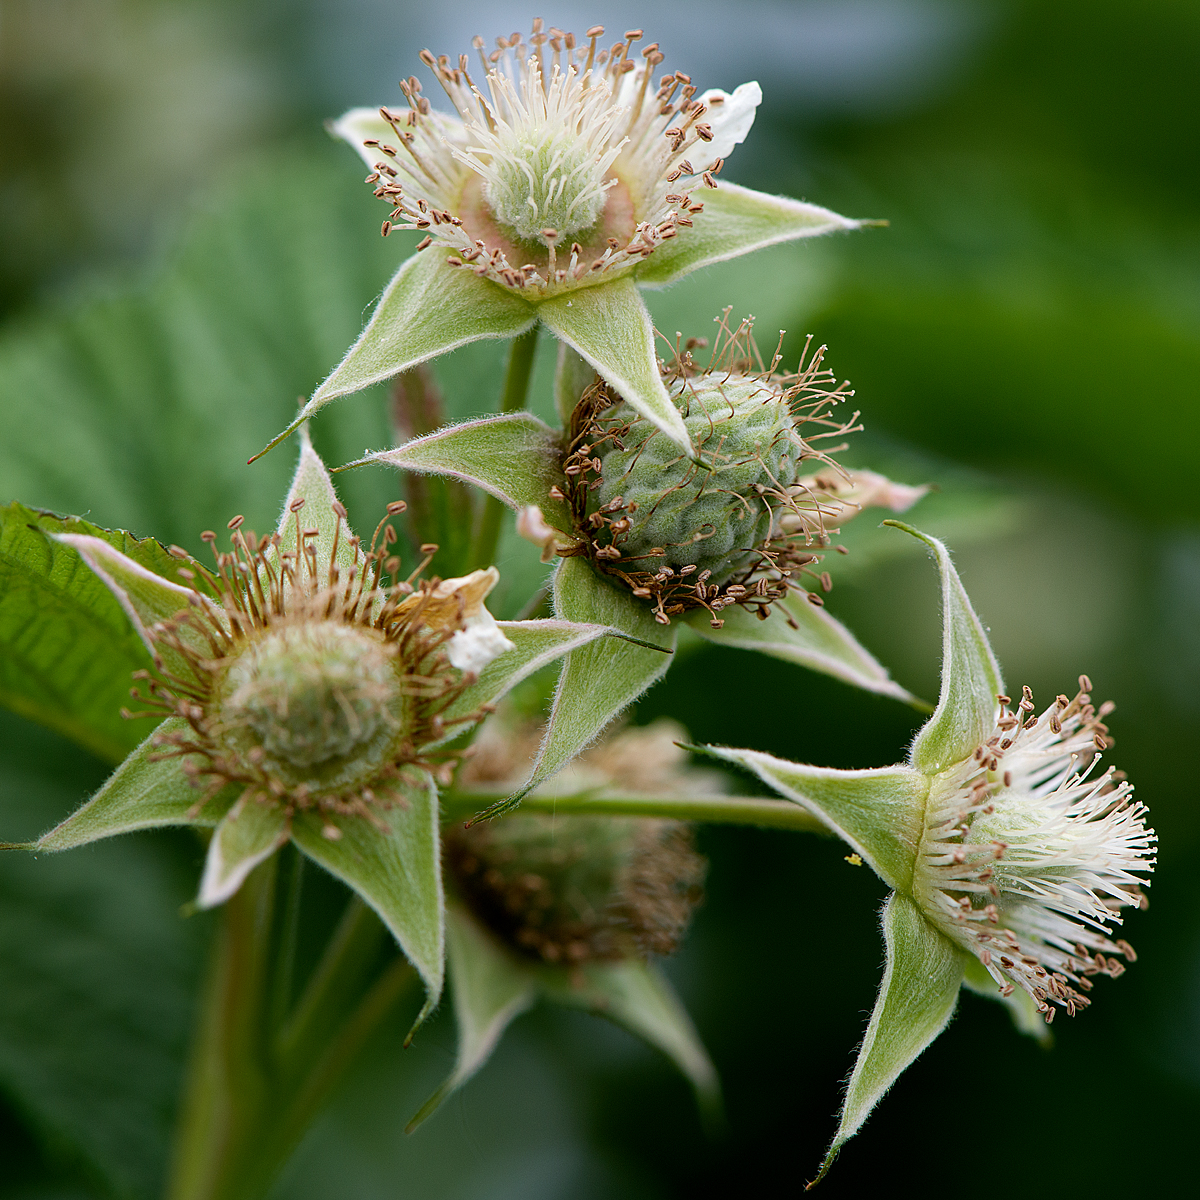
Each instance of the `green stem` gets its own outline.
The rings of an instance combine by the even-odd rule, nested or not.
[[[381,921],[354,896],[299,999],[289,1014],[294,937],[291,927],[299,908],[297,872],[277,871],[275,855],[250,875],[240,890],[223,908],[180,1120],[167,1200],[260,1200],[371,1034],[401,1001],[421,990],[416,972],[394,954],[384,961],[391,940]]]
[[[261,1050],[266,1032],[263,1021],[277,863],[273,857],[253,871],[222,911],[184,1097],[171,1173],[166,1192],[167,1200],[206,1200],[235,1195],[236,1181],[249,1138],[266,1098],[268,1083]]]
[[[508,361],[501,399],[500,411],[504,413],[519,411],[525,407],[534,361],[539,325],[513,339]],[[491,565],[494,560],[506,506],[495,497],[487,495],[480,512],[469,561],[472,566],[478,568]]]
[[[804,832],[829,833],[828,828],[814,816],[798,805],[789,801],[754,797],[718,796],[668,796],[633,794],[583,794],[569,796],[526,795],[521,802],[521,811],[550,813],[560,816],[637,816],[723,824],[744,825]],[[469,817],[505,799],[501,794],[466,792],[447,792],[441,796],[441,811],[445,819],[452,820]]]

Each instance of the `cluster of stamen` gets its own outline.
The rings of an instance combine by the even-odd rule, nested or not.
[[[1093,777],[1092,768],[1109,741],[1104,719],[1113,706],[1092,707],[1088,677],[1080,676],[1080,691],[1072,700],[1062,695],[1038,717],[1029,687],[1013,709],[1010,697],[1001,696],[996,729],[971,758],[934,779],[914,885],[939,927],[980,959],[1005,996],[1023,987],[1048,1023],[1059,1005],[1071,1015],[1086,1005],[1096,975],[1119,976],[1136,955],[1128,942],[1107,936],[1125,906],[1146,906],[1141,874],[1153,870],[1156,836],[1145,822],[1146,808],[1130,798],[1131,785],[1113,768]]]
[[[447,830],[443,843],[446,872],[477,918],[519,953],[563,966],[672,954],[678,947],[701,897],[706,863],[696,852],[691,827],[675,821],[604,817],[553,818],[547,815],[517,813],[501,822],[487,822]]]
[[[149,628],[155,649],[155,672],[138,671],[132,693],[148,710],[124,716],[181,717],[187,728],[159,732],[157,758],[182,757],[182,769],[200,792],[190,815],[195,816],[229,783],[243,784],[252,799],[281,806],[289,813],[311,809],[330,814],[359,815],[382,827],[381,811],[404,802],[398,784],[408,768],[422,768],[447,779],[459,755],[433,749],[453,727],[478,722],[485,711],[450,718],[445,713],[472,680],[449,666],[444,648],[463,623],[461,616],[428,621],[439,580],[419,578],[438,547],[422,545],[423,562],[402,580],[394,530],[385,516],[368,547],[348,531],[344,506],[332,503],[337,526],[327,562],[317,549],[318,530],[302,523],[303,499],[293,500],[294,548],[284,549],[279,533],[260,540],[236,517],[230,523],[232,550],[218,551],[211,530],[200,536],[214,548],[215,574],[193,564],[177,571],[191,592],[186,610]],[[270,740],[261,737],[262,706],[255,712],[241,700],[254,660],[270,643],[308,647],[319,659],[299,666],[317,666],[331,627],[345,642],[357,634],[373,660],[387,668],[379,677],[334,684],[333,697],[350,735],[344,739],[353,748],[378,726],[382,731],[375,751],[359,770],[352,760],[329,787],[302,778],[319,756],[303,745],[283,767],[271,757]],[[339,542],[350,546],[352,567],[339,566]],[[270,697],[268,705],[287,707],[287,694]],[[388,505],[388,518],[405,510],[403,501]],[[186,550],[172,546],[172,555],[188,561]],[[337,826],[327,824],[326,836],[340,837]],[[363,720],[364,705],[372,708],[370,722]]]
[[[473,81],[465,53],[456,64],[425,49],[420,56],[450,98],[458,119],[433,109],[415,76],[400,82],[408,109],[378,109],[391,132],[388,140],[366,139],[363,144],[380,155],[366,181],[393,207],[381,230],[386,237],[394,228],[424,232],[418,250],[435,244],[451,251],[447,262],[512,288],[554,289],[638,263],[692,222],[704,207],[690,192],[698,184],[715,189],[723,160],[704,158],[697,169],[688,157],[715,137],[704,117],[710,106],[725,102],[721,92],[700,101],[689,75],[673,71],[652,85],[652,72],[664,60],[656,42],[644,47],[639,61],[632,55],[642,30],[631,30],[607,50],[599,47],[603,26],[589,28],[583,45],[570,33],[543,26],[539,18],[527,40],[518,33],[496,39],[497,48],[486,54],[483,38],[474,38],[487,95]],[[464,190],[472,176],[482,180],[492,214],[517,242],[490,233],[485,222],[471,217]],[[531,142],[554,142],[546,179],[535,179],[524,152]],[[618,180],[625,185],[630,212],[608,221],[600,214]],[[505,204],[495,200],[525,176],[529,194]],[[545,221],[547,214],[563,213],[558,229]],[[535,262],[513,257],[539,247]],[[582,233],[596,225],[599,241]],[[576,232],[584,239],[566,242]]]
[[[695,609],[708,610],[713,628],[722,627],[721,611],[732,605],[744,607],[765,621],[773,604],[790,594],[800,594],[819,607],[832,585],[829,573],[818,568],[832,540],[825,522],[846,510],[831,500],[829,476],[791,480],[772,477],[762,448],[743,461],[714,420],[713,403],[698,396],[697,380],[718,388],[733,379],[758,381],[764,404],[787,403],[792,426],[778,433],[796,448],[795,461],[819,460],[837,477],[843,473],[830,456],[845,446],[818,449],[816,443],[857,431],[858,412],[845,422],[830,417],[831,408],[854,394],[823,365],[824,345],[814,352],[808,338],[796,373],[777,373],[782,356],[777,349],[769,364],[764,363],[752,338],[749,320],[730,331],[726,308],[708,365],[698,368],[691,351],[708,343],[698,338],[676,346],[670,363],[660,363],[663,379],[686,420],[696,408],[708,416],[708,431],[695,439],[695,453],[682,480],[662,495],[659,504],[672,492],[693,491],[698,496],[716,487],[714,468],[754,461],[762,465],[769,482],[755,484],[750,495],[739,497],[746,511],[770,512],[769,536],[758,544],[737,548],[734,559],[741,565],[723,575],[692,564],[674,566],[661,562],[673,548],[698,547],[715,533],[710,523],[692,530],[687,541],[630,552],[628,539],[640,506],[622,495],[597,505],[592,495],[604,484],[602,456],[607,447],[623,450],[632,428],[649,424],[620,405],[620,398],[599,378],[585,391],[571,418],[563,464],[564,482],[550,493],[567,502],[574,520],[576,543],[557,550],[564,556],[585,554],[598,572],[620,583],[651,606],[658,624]],[[664,436],[653,430],[642,445]],[[805,577],[818,591],[803,587]],[[801,438],[801,426],[814,428]]]

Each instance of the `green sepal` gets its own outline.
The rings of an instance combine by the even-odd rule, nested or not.
[[[779,243],[860,228],[862,223],[818,206],[722,182],[716,190],[697,189],[693,197],[703,202],[704,212],[695,216],[693,228],[681,230],[678,236],[657,247],[637,271],[638,284],[652,288],[664,287],[700,268]]]
[[[531,504],[539,506],[550,525],[569,531],[571,520],[565,502],[550,496],[550,488],[563,482],[561,435],[530,413],[516,412],[453,425],[409,441],[398,448],[372,453],[338,470],[379,462],[409,471],[450,477],[478,486],[516,511]]]
[[[655,623],[651,610],[630,594],[602,580],[582,558],[563,559],[554,578],[555,613],[569,620],[614,628],[659,650],[616,637],[606,637],[570,652],[560,673],[547,728],[530,776],[516,797],[487,815],[496,815],[516,805],[521,797],[562,768],[601,734],[606,725],[661,677],[669,667],[676,639],[676,627]]]
[[[592,365],[582,357],[565,342],[559,341],[554,384],[555,407],[564,430],[568,428],[574,410],[583,392],[594,382],[596,373]]]
[[[925,542],[937,563],[941,578],[943,614],[943,660],[940,696],[934,713],[913,741],[909,763],[931,776],[969,757],[992,732],[998,712],[998,697],[1004,690],[1001,672],[985,633],[943,543],[899,521],[884,522]]]
[[[921,704],[913,695],[890,678],[888,671],[857,640],[849,630],[823,607],[816,606],[804,598],[805,594],[796,594],[771,605],[766,619],[762,620],[742,606],[730,606],[720,612],[724,622],[720,628],[712,628],[710,615],[705,609],[695,610],[686,621],[697,634],[715,643],[755,651],[809,668],[863,689],[913,704]]]
[[[457,1059],[453,1071],[408,1123],[405,1131],[411,1133],[438,1108],[442,1101],[483,1067],[510,1022],[534,1003],[538,989],[532,967],[520,962],[458,905],[450,902],[446,910],[446,950],[458,1039]]]
[[[91,570],[108,588],[115,597],[157,665],[161,665],[162,653],[149,634],[149,627],[166,620],[189,607],[193,595],[190,589],[166,579],[142,566],[101,538],[69,533],[50,535],[58,542],[75,550]]]
[[[140,540],[122,531],[109,531],[75,517],[65,518],[15,503],[0,508],[0,705],[56,730],[112,763],[118,763],[142,740],[149,725],[128,723],[120,717],[120,706],[128,701],[131,672],[152,666],[152,655],[109,586],[88,567],[75,548],[57,540],[57,535],[83,536],[105,542],[116,552],[157,577],[170,577],[183,566],[194,570],[197,586],[208,591],[207,572],[192,560],[179,560],[153,539]]]
[[[1051,1028],[1038,1011],[1036,1002],[1031,995],[1022,988],[1014,988],[1008,997],[1002,995],[996,982],[988,973],[980,960],[972,955],[967,955],[963,984],[968,990],[985,998],[999,1002],[1007,1008],[1016,1029],[1021,1033],[1032,1037],[1044,1048],[1048,1048],[1054,1043]]]
[[[721,1091],[718,1075],[690,1017],[661,970],[651,963],[629,960],[619,962],[590,964],[574,969],[544,966],[537,969],[542,993],[559,1004],[587,1009],[616,1023],[666,1054],[694,1088],[701,1112],[712,1121],[721,1116]]]
[[[904,892],[911,889],[915,861],[921,842],[929,780],[921,772],[902,766],[857,770],[823,768],[794,763],[757,751],[707,746],[697,749],[720,760],[745,767],[786,798],[806,808],[857,851],[887,884]]]
[[[289,839],[290,822],[284,810],[275,803],[258,801],[251,790],[247,789],[218,825],[210,841],[196,904],[199,909],[208,909],[223,903],[236,892],[252,869],[277,850]]]
[[[108,837],[143,829],[179,825],[216,826],[233,805],[239,795],[239,785],[228,785],[207,802],[194,816],[190,814],[204,794],[190,784],[178,757],[159,759],[155,756],[162,752],[157,735],[184,732],[189,728],[182,718],[170,717],[124,760],[94,797],[29,847],[39,851],[62,851]]]
[[[338,501],[328,470],[312,445],[308,431],[305,427],[301,432],[298,464],[285,500],[277,528],[280,541],[279,552],[295,554],[297,550],[297,530],[317,529],[317,537],[304,540],[315,552],[319,571],[323,570],[332,558],[345,579],[355,570],[355,555],[350,540],[352,533],[344,521],[340,521],[332,506]],[[292,505],[300,501],[304,502],[298,512],[293,512]],[[319,581],[320,586],[325,586],[326,580],[323,576]]]
[[[858,1131],[871,1110],[898,1077],[943,1030],[953,1014],[964,975],[964,954],[925,920],[913,901],[894,893],[883,906],[882,926],[886,950],[885,972],[880,990],[848,1087],[836,1136],[813,1184],[825,1175],[843,1144]]]
[[[513,648],[502,653],[485,666],[477,680],[466,688],[447,709],[444,715],[446,720],[466,716],[484,705],[493,704],[529,675],[569,653],[602,638],[619,637],[620,631],[604,625],[580,623],[555,619],[540,619],[524,621],[497,621],[500,631],[513,643]]]
[[[403,263],[384,292],[367,325],[343,359],[305,405],[296,419],[255,457],[267,452],[332,400],[360,390],[429,359],[476,340],[515,337],[535,324],[535,310],[525,301],[500,286],[478,276],[469,268],[451,268],[442,253],[431,248],[430,252],[416,253]]]
[[[304,853],[353,889],[383,920],[424,982],[427,998],[408,1039],[439,1002],[444,978],[444,927],[437,789],[429,773],[409,768],[403,780],[391,785],[399,803],[376,813],[382,827],[363,817],[300,812],[293,819],[292,838]],[[326,836],[325,830],[331,827],[341,834],[336,839]]]
[[[577,290],[541,302],[537,314],[544,324],[595,368],[605,381],[629,404],[692,457],[694,452],[682,418],[667,392],[659,372],[650,317],[632,276],[624,275],[610,282]]]

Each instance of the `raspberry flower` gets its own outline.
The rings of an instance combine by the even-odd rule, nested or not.
[[[608,48],[601,48],[602,26],[589,29],[583,41],[537,20],[530,36],[500,37],[490,53],[476,37],[477,69],[465,53],[455,62],[423,50],[421,59],[448,97],[452,113],[435,109],[414,76],[402,82],[403,106],[350,110],[330,128],[357,150],[369,167],[367,181],[390,209],[381,230],[413,229],[423,236],[385,291],[361,336],[281,438],[329,402],[473,340],[514,337],[540,322],[585,358],[640,414],[688,452],[687,432],[656,370],[652,328],[637,286],[663,287],[704,266],[777,243],[860,226],[823,208],[717,181],[725,159],[747,135],[762,97],[757,83],[701,92],[680,70],[653,78],[664,57],[656,42],[634,54],[643,31],[634,29]]]
[[[1096,766],[1109,741],[1104,719],[1113,706],[1093,707],[1086,675],[1073,698],[1061,695],[1039,715],[1028,687],[1014,706],[984,632],[942,543],[897,522],[889,522],[928,543],[941,572],[944,613],[944,656],[940,704],[914,741],[906,765],[851,772],[793,764],[756,751],[707,748],[716,758],[748,768],[777,791],[823,820],[894,889],[881,914],[887,961],[880,993],[847,1088],[840,1124],[818,1180],[894,1080],[947,1025],[963,985],[1008,1003],[1019,1026],[1031,1033],[1061,1010],[1073,1015],[1088,1006],[1097,976],[1118,977],[1136,956],[1128,942],[1111,937],[1125,907],[1146,907],[1142,888],[1154,866],[1155,835],[1123,774]]]
[[[781,373],[778,353],[767,366],[757,359],[748,321],[730,332],[725,316],[708,367],[698,368],[686,346],[660,371],[664,386],[695,447],[691,457],[575,356],[562,355],[558,386],[564,429],[558,432],[528,413],[513,413],[452,426],[360,460],[455,477],[477,484],[518,512],[518,529],[542,547],[544,560],[559,558],[553,581],[554,609],[563,619],[614,626],[642,644],[592,645],[565,660],[547,734],[526,787],[530,789],[568,763],[616,715],[666,672],[681,625],[717,644],[761,651],[908,703],[914,700],[823,606],[831,581],[821,562],[840,526],[869,504],[904,512],[926,491],[838,467],[826,445],[857,428],[857,413],[842,421],[835,413],[851,394],[822,365],[823,349],[804,353],[796,373]]]
[[[495,567],[447,580],[419,578],[429,559],[402,579],[394,532],[385,517],[369,546],[351,533],[324,466],[304,437],[298,467],[275,535],[261,539],[231,520],[231,551],[215,551],[216,534],[201,535],[214,547],[216,570],[211,573],[174,546],[181,583],[154,574],[96,536],[58,534],[111,589],[154,659],[155,671],[142,673],[135,694],[161,723],[89,802],[29,848],[53,852],[144,827],[189,825],[213,829],[197,903],[210,908],[233,896],[252,869],[288,841],[353,889],[386,923],[426,985],[426,1014],[440,996],[443,975],[444,927],[437,782],[447,782],[460,754],[449,743],[484,717],[495,700],[534,669],[611,630],[559,621],[496,622],[483,603],[498,577]]]

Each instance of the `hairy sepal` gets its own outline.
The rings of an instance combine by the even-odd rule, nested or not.
[[[284,502],[277,529],[280,540],[279,551],[294,554],[297,550],[297,525],[302,530],[317,529],[317,537],[304,540],[315,551],[320,570],[332,560],[346,579],[355,569],[354,551],[350,541],[351,532],[344,522],[340,522],[333,507],[338,500],[330,475],[323,461],[313,448],[307,428],[302,428],[300,438],[300,452],[296,471]]]
[[[862,646],[848,629],[825,609],[807,601],[803,593],[783,599],[770,607],[767,620],[760,620],[745,607],[731,606],[721,611],[722,627],[712,628],[710,613],[697,609],[687,620],[696,633],[714,643],[755,651],[809,668],[855,686],[911,704],[921,703],[913,695],[890,678],[888,671]]]
[[[577,290],[545,301],[538,307],[538,316],[552,332],[585,359],[622,398],[691,457],[695,455],[681,415],[671,399],[660,377],[650,316],[631,276],[625,275],[607,283]]]
[[[860,228],[863,222],[843,217],[819,206],[722,182],[717,189],[698,191],[696,196],[703,201],[705,211],[694,218],[694,226],[657,248],[637,271],[638,284],[652,288],[665,287],[697,269],[776,244]]]
[[[561,669],[545,737],[529,778],[518,794],[488,815],[495,815],[519,803],[519,798],[555,774],[598,737],[604,727],[667,671],[675,644],[676,628],[655,623],[650,609],[628,593],[600,579],[586,562],[579,558],[564,559],[556,572],[554,589],[556,613],[570,620],[613,628],[639,642],[613,637],[598,639],[569,653]]]
[[[612,1021],[663,1052],[693,1086],[702,1113],[711,1120],[721,1116],[721,1091],[717,1072],[686,1010],[660,969],[651,963],[630,960],[618,962],[590,964],[572,972],[550,967],[539,967],[540,984],[547,997],[562,1005],[583,1008]]]
[[[221,790],[197,812],[192,813],[203,794],[190,784],[178,757],[159,758],[158,734],[184,733],[189,727],[180,717],[170,717],[124,760],[95,796],[30,847],[40,851],[62,851],[108,837],[143,829],[181,825],[216,826],[236,801],[239,788],[233,784]]]
[[[423,771],[409,770],[402,784],[395,785],[401,802],[378,813],[382,828],[361,816],[333,816],[312,812],[296,813],[291,836],[303,852],[354,890],[381,917],[424,982],[427,999],[409,1035],[422,1023],[440,999],[444,976],[444,924],[437,793],[433,779]],[[330,826],[340,835],[334,839],[326,835]]]
[[[538,991],[532,966],[520,962],[473,919],[461,906],[449,903],[446,912],[446,949],[458,1038],[457,1059],[452,1073],[407,1124],[406,1131],[410,1133],[432,1114],[445,1099],[483,1067],[510,1022],[534,1003]]]
[[[340,363],[314,393],[295,420],[259,454],[266,453],[331,401],[372,385],[420,363],[476,340],[514,337],[530,328],[536,319],[533,307],[498,285],[477,277],[471,269],[451,268],[437,251],[416,253],[404,262],[389,284],[362,333]]]
[[[954,1012],[964,972],[965,956],[942,934],[929,925],[912,901],[894,893],[883,906],[882,927],[886,950],[885,975],[848,1087],[836,1136],[814,1182],[819,1182],[828,1170],[842,1145],[859,1130],[874,1106],[899,1076],[944,1029]]]
[[[998,709],[998,697],[1004,690],[1000,669],[981,623],[974,610],[943,543],[896,520],[885,523],[920,539],[928,546],[938,566],[941,579],[943,614],[943,662],[940,695],[935,711],[913,742],[908,761],[915,767],[931,776],[969,757],[993,731]]]
[[[414,439],[397,448],[374,453],[339,469],[343,470],[369,463],[384,463],[403,470],[449,477],[478,486],[514,510],[537,504],[550,524],[567,531],[572,525],[565,503],[550,496],[550,489],[562,480],[562,450],[560,434],[530,413],[520,412],[480,419],[450,426]]]
[[[290,822],[281,808],[273,803],[259,802],[248,789],[218,825],[210,841],[196,904],[199,909],[208,909],[223,903],[237,891],[251,871],[288,841]]]
[[[807,809],[858,852],[890,886],[906,891],[911,889],[914,865],[923,834],[925,806],[930,783],[922,773],[902,765],[852,771],[798,764],[757,751],[705,746],[703,752],[724,762],[735,764],[747,769],[780,794]]]

